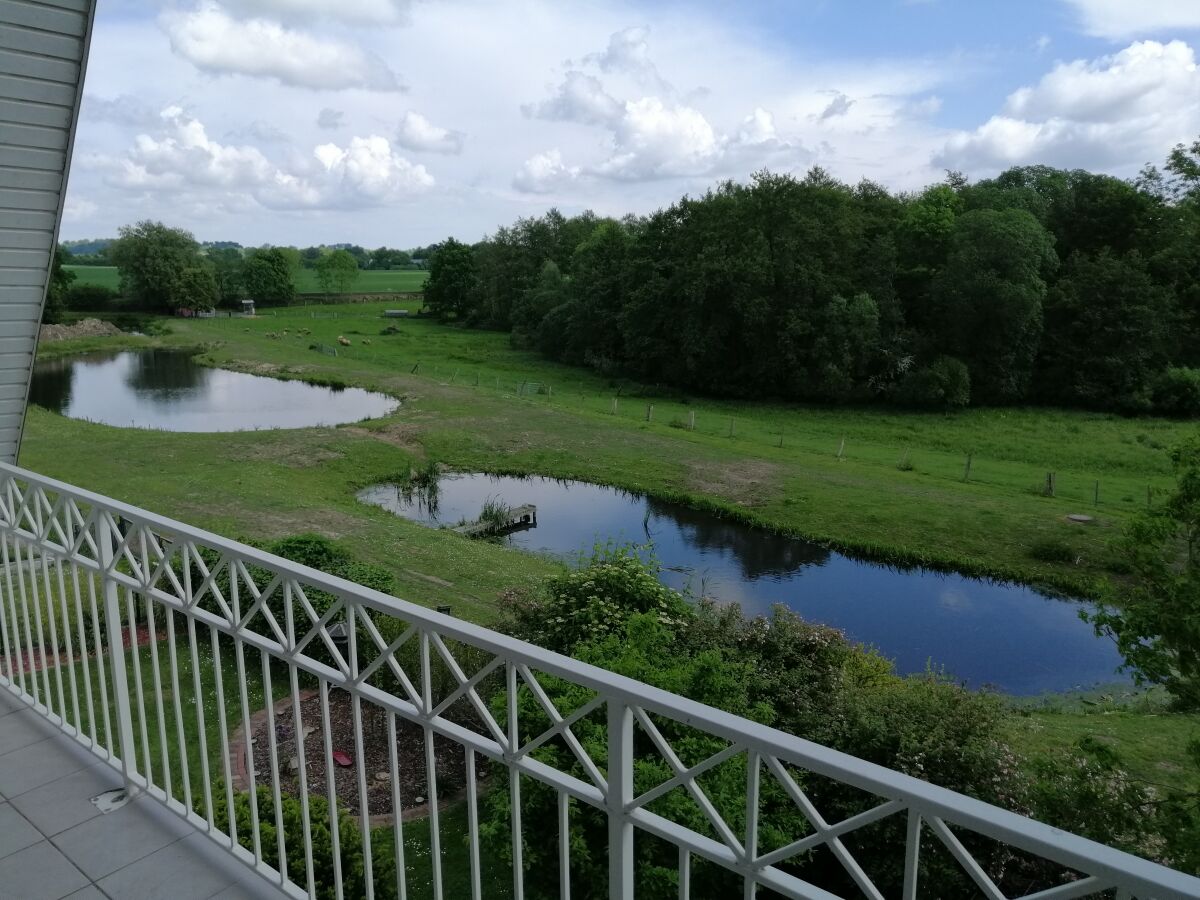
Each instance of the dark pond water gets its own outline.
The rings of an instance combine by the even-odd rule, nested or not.
[[[511,505],[536,504],[538,527],[503,537],[512,546],[573,559],[599,542],[652,542],[667,584],[742,605],[749,614],[763,613],[782,602],[807,619],[842,628],[853,639],[877,647],[905,673],[922,672],[930,662],[975,687],[990,685],[1012,694],[1027,695],[1117,682],[1118,655],[1110,641],[1098,639],[1078,616],[1078,603],[1045,596],[1029,588],[916,569],[901,570],[850,558],[811,543],[733,522],[701,511],[586,483],[454,474],[441,479],[434,509],[420,497],[406,496],[393,485],[378,485],[360,492],[359,499],[428,525],[452,525],[477,518],[484,500],[495,497]]]
[[[187,352],[159,350],[81,355],[37,363],[31,387],[31,402],[67,416],[122,427],[150,428],[183,432],[215,432],[338,425],[389,414],[400,402],[385,395],[356,388],[337,389],[205,367],[195,363]]]

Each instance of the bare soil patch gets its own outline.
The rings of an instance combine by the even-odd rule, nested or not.
[[[381,709],[365,702],[361,704],[363,751],[360,759],[354,737],[352,698],[345,691],[329,691],[330,737],[334,761],[332,772],[337,798],[353,815],[362,815],[362,798],[359,787],[359,763],[365,776],[367,812],[375,825],[390,823],[394,813],[386,715]],[[423,817],[429,813],[429,786],[426,767],[426,734],[421,725],[396,717],[396,779],[403,819]],[[310,690],[301,694],[300,713],[306,777],[309,795],[327,797],[328,785],[320,696]],[[282,792],[296,798],[301,790],[295,722],[290,698],[275,704],[275,750]],[[458,801],[467,785],[464,746],[433,734],[432,742],[439,808]],[[271,746],[266,709],[253,715],[250,725],[256,784],[271,783]],[[239,729],[231,738],[229,750],[235,784],[241,790],[249,787],[243,731]],[[484,757],[476,757],[477,773],[481,783],[488,771]]]

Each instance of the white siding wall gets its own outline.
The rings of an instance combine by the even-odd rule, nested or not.
[[[0,460],[12,463],[16,461],[45,290],[60,220],[94,10],[94,0],[0,0]]]

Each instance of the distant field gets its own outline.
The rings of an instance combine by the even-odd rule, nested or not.
[[[114,290],[119,290],[119,276],[117,266],[74,266],[68,265],[63,268],[75,274],[77,284],[92,284],[110,288]]]
[[[399,292],[420,291],[429,275],[424,271],[361,271],[350,293],[369,293],[395,291]],[[65,266],[66,270],[76,273],[77,283],[101,285],[115,290],[119,290],[119,277],[117,267]],[[312,269],[302,269],[295,276],[298,293],[305,294],[322,293]]]

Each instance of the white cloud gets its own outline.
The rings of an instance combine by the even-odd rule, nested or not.
[[[120,157],[89,157],[88,166],[106,171],[108,184],[121,189],[190,196],[207,193],[218,206],[244,205],[247,197],[270,209],[329,209],[362,208],[402,201],[433,187],[434,180],[425,169],[395,154],[384,137],[354,137],[345,148],[329,143],[313,149],[313,163],[287,168],[275,164],[254,146],[223,144],[210,138],[203,123],[185,114],[179,107],[169,107],[161,113],[162,127],[160,136],[138,135],[132,147]]]
[[[623,113],[623,105],[606,92],[600,80],[594,76],[577,70],[567,71],[562,83],[558,87],[554,96],[538,103],[523,104],[522,109],[526,115],[549,120],[577,122],[583,124],[608,125],[617,122]]]
[[[342,127],[345,114],[343,111],[337,110],[330,108],[322,108],[318,114],[316,121],[317,127],[326,130],[335,130]]]
[[[447,129],[433,124],[421,114],[411,110],[406,112],[400,123],[396,141],[402,147],[417,152],[430,152],[456,156],[462,152],[466,136],[462,132]]]
[[[208,2],[189,12],[168,12],[163,15],[162,23],[174,51],[200,69],[220,74],[236,74],[274,79],[291,86],[333,90],[359,88],[381,91],[395,91],[403,89],[398,78],[378,56],[355,45],[336,40],[318,38],[265,19],[236,20],[216,3]]]
[[[541,119],[604,127],[608,132],[608,157],[587,165],[568,166],[557,149],[528,158],[513,183],[521,191],[543,193],[584,176],[630,181],[714,175],[735,166],[758,167],[792,149],[796,159],[809,157],[798,146],[779,138],[773,115],[760,105],[730,134],[720,133],[701,110],[691,104],[708,97],[709,91],[692,92],[693,101],[681,102],[661,78],[647,48],[647,28],[632,28],[614,33],[605,52],[587,55],[584,60],[606,72],[633,74],[638,85],[652,82],[663,89],[661,93],[625,100],[615,98],[597,76],[574,69],[568,70],[551,98],[521,107],[527,115]]]
[[[657,68],[650,58],[648,41],[649,29],[644,27],[632,27],[611,34],[607,49],[601,53],[589,54],[584,61],[598,65],[601,70],[607,73],[625,73],[633,76],[645,85],[649,85],[660,91],[671,91],[670,85],[660,76]]]
[[[767,110],[758,107],[744,120],[735,140],[738,143],[750,146],[759,145],[777,140],[777,135],[774,118]]]
[[[579,177],[580,171],[578,167],[569,167],[564,164],[561,152],[557,149],[552,149],[546,152],[537,154],[525,161],[513,180],[513,187],[522,192],[537,194],[547,194],[564,188]]]
[[[244,31],[248,20],[274,20],[287,33],[351,46],[359,54],[373,54],[413,79],[406,97],[355,89],[322,95],[278,77],[213,76],[223,68],[199,68],[173,48],[161,9],[173,7],[181,21],[212,0],[124,1],[98,14],[87,88],[90,97],[138,97],[154,115],[128,117],[128,124],[86,118],[80,127],[70,193],[96,204],[93,215],[64,227],[66,237],[111,234],[122,224],[150,216],[191,228],[206,239],[306,243],[343,241],[424,244],[452,234],[471,241],[520,215],[538,214],[551,201],[568,213],[591,208],[604,215],[648,212],[727,177],[743,179],[760,167],[800,174],[815,161],[848,181],[868,176],[897,189],[913,189],[942,177],[930,160],[947,139],[924,100],[953,82],[957,108],[968,85],[961,57],[854,57],[817,47],[799,55],[785,45],[786,34],[764,37],[750,16],[719,4],[558,3],[551,0],[413,2],[404,31],[378,26],[360,28],[323,10],[353,9],[354,0],[218,0],[221,13]],[[202,183],[182,172],[169,189],[119,187],[117,164],[132,158],[136,134],[181,140],[156,112],[171,103],[183,107],[215,145],[256,149],[268,163],[267,178],[234,187]],[[390,192],[387,201],[363,196],[313,157],[313,147],[333,142],[342,152],[373,133],[388,137],[392,154],[424,163],[438,182],[431,190],[393,165],[393,182],[423,189],[420,193]],[[461,153],[428,158],[404,148],[396,131],[406,108],[421,112],[437,127],[470,131]],[[677,157],[662,150],[689,119],[698,126],[699,148],[677,147]],[[657,132],[627,108],[648,98],[662,108]],[[323,106],[346,112],[341,131],[322,130],[316,121]],[[838,90],[855,101],[845,115],[818,120]],[[580,73],[560,112],[550,110],[569,71]],[[341,71],[303,75],[303,85],[338,85]],[[669,91],[645,78],[646,62],[678,88]],[[632,24],[645,25],[645,34],[610,40]],[[158,163],[167,177],[166,150],[140,164]],[[281,56],[279,48],[265,47],[261,57]],[[535,100],[527,117],[517,104]],[[403,215],[388,207],[403,202]]]
[[[1200,72],[1193,50],[1184,42],[1137,41],[1114,55],[1095,60],[1060,63],[1036,84],[1021,88],[1009,96],[1002,111],[974,131],[954,133],[935,162],[970,169],[994,169],[1031,162],[1129,171],[1146,160],[1162,156],[1168,148],[1200,131]]]
[[[376,206],[404,200],[433,187],[435,181],[422,164],[414,164],[394,152],[386,138],[373,135],[366,138],[354,137],[345,148],[332,144],[319,145],[314,151],[315,156],[324,168],[327,182],[338,205],[358,206]]]
[[[721,141],[708,121],[698,110],[687,106],[666,104],[658,97],[647,97],[626,103],[624,113],[613,129],[614,152],[610,158],[595,168],[598,173],[616,178],[636,180],[655,177],[700,174],[710,171],[721,150]]]
[[[407,0],[224,0],[225,7],[242,15],[259,16],[263,15],[280,18],[304,20],[319,18],[332,18],[344,23],[363,25],[382,24],[386,25],[403,23],[407,20],[411,3]]]
[[[1143,37],[1164,32],[1185,29],[1200,29],[1200,4],[1193,0],[1065,0],[1075,10],[1086,33],[1094,36],[1118,40]]]

